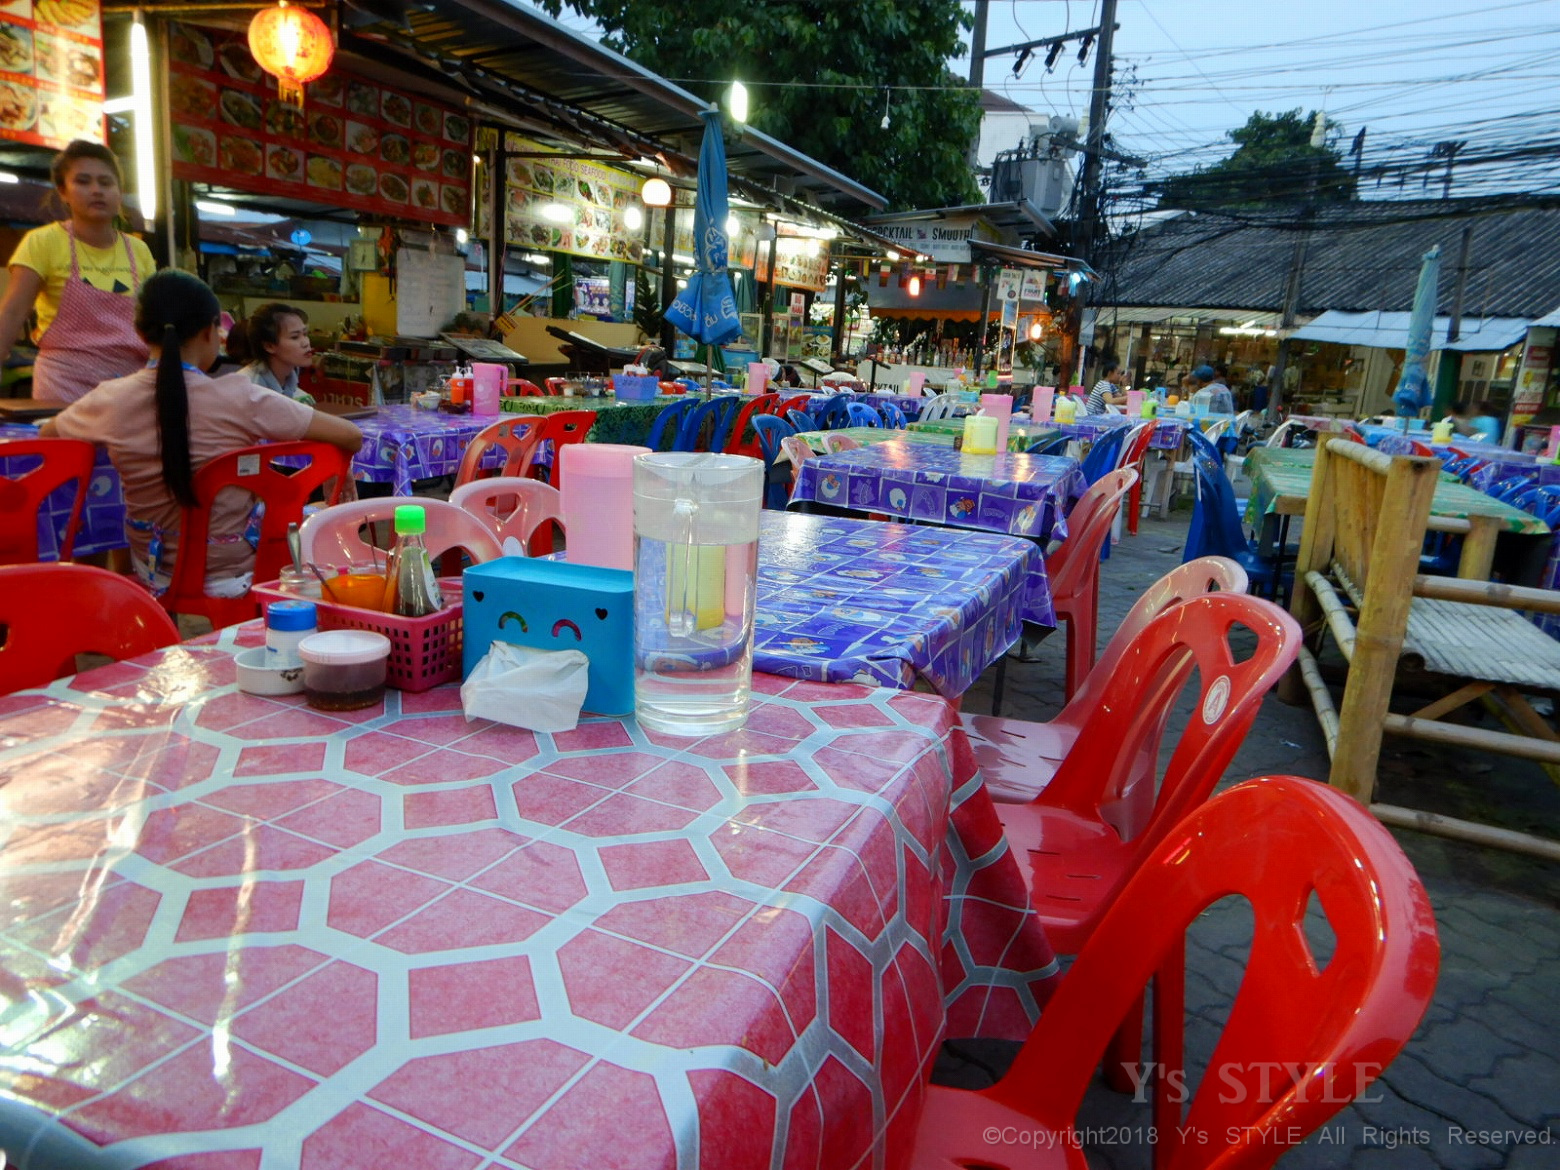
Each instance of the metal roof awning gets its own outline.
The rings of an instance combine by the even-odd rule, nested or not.
[[[1410,313],[1405,311],[1348,312],[1328,310],[1292,334],[1293,339],[1329,343],[1405,350],[1407,344]],[[1446,316],[1436,316],[1432,332],[1431,349],[1467,352],[1487,352],[1504,350],[1523,340],[1531,322],[1522,318],[1500,318],[1466,319],[1461,323],[1457,342],[1447,343],[1446,338],[1450,319]]]
[[[1102,325],[1155,324],[1167,322],[1182,322],[1187,324],[1218,323],[1254,329],[1278,329],[1282,318],[1280,313],[1274,312],[1211,308],[1136,306],[1096,306],[1097,319]]]
[[[627,158],[660,156],[671,170],[692,175],[703,127],[699,115],[710,103],[631,60],[559,24],[539,9],[511,0],[433,0],[427,5],[407,8],[404,21],[382,20],[343,34],[343,43],[371,44],[433,74],[437,80],[465,91],[478,104],[498,104],[515,118],[560,130],[570,130],[617,149]],[[833,204],[835,212],[886,207],[886,197],[761,131],[746,127],[727,144],[728,168],[734,179],[813,202]]]
[[[863,217],[863,222],[869,224],[910,223],[920,221],[955,219],[965,217],[977,217],[1000,231],[1022,234],[1040,232],[1048,236],[1056,235],[1055,227],[1031,200],[1020,200],[1015,202],[974,204],[938,208],[922,209]]]
[[[1560,327],[1560,306],[1554,309],[1540,318],[1532,322],[1532,327]]]
[[[1099,275],[1081,258],[1028,250],[971,238],[970,247],[977,257],[984,256],[1010,267],[1078,271],[1095,278]]]

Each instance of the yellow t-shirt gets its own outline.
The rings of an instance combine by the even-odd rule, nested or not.
[[[43,282],[36,304],[40,337],[57,315],[62,292],[71,270],[69,237],[63,224],[57,222],[28,232],[23,238],[9,261],[10,266],[22,265],[38,273]],[[110,248],[100,249],[77,239],[76,244],[78,265],[82,278],[99,289],[134,296],[137,286],[132,276],[125,240],[134,252],[139,280],[143,282],[156,271],[155,262],[146,244],[138,238],[121,235]]]

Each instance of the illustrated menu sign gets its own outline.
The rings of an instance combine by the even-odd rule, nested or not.
[[[512,135],[506,141],[507,151],[546,156],[508,159],[505,231],[509,242],[531,248],[563,252],[595,259],[640,262],[643,250],[643,229],[630,230],[624,222],[624,213],[630,205],[640,206],[641,177],[593,163],[559,157],[543,145]]]
[[[11,0],[0,4],[0,138],[57,149],[78,138],[96,142],[104,141],[103,111],[104,89],[103,44],[98,0]]]
[[[173,173],[176,178],[206,182],[248,192],[314,201],[385,216],[466,227],[470,216],[472,122],[462,113],[364,80],[336,67],[307,87],[304,110],[279,100],[274,82],[254,61],[243,33],[173,24],[170,30],[169,98],[173,125]]]
[[[781,237],[775,241],[775,264],[774,283],[789,286],[821,291],[827,284],[829,263],[827,247],[818,240],[793,237]],[[760,250],[756,270],[756,279],[763,281],[767,279],[767,249]]]

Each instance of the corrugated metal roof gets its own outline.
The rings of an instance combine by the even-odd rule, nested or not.
[[[1295,339],[1384,348],[1402,349],[1406,347],[1411,313],[1407,311],[1345,312],[1335,310],[1326,312],[1292,334]],[[1465,319],[1460,322],[1458,340],[1448,344],[1446,337],[1450,318],[1445,316],[1434,319],[1431,349],[1450,349],[1465,352],[1486,352],[1503,350],[1522,341],[1529,326],[1527,318],[1503,318]]]
[[[1473,228],[1463,308],[1464,316],[1538,317],[1560,303],[1560,209],[1490,209],[1472,200],[1351,203],[1321,208],[1309,236],[1299,308],[1304,316],[1328,310],[1410,310],[1423,253],[1437,243],[1443,251],[1437,311],[1449,314],[1456,285],[1459,248],[1463,227]],[[1255,211],[1231,215],[1207,212],[1184,215],[1112,241],[1096,265],[1108,278],[1095,295],[1097,304],[1281,310],[1296,237],[1293,219],[1282,221]]]

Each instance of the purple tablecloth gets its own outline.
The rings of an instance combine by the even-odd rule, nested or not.
[[[929,401],[928,397],[872,392],[854,395],[854,399],[875,405],[887,402],[896,406],[904,413],[907,421],[916,421],[921,410]],[[809,412],[836,395],[832,393],[820,393],[811,396],[808,403]]]
[[[1122,415],[1088,415],[1076,417],[1074,422],[1069,424],[1058,424],[1053,420],[1048,425],[1054,426],[1071,439],[1091,443],[1108,431],[1129,426],[1141,420]],[[1154,449],[1167,450],[1178,450],[1184,439],[1185,434],[1192,424],[1192,420],[1176,418],[1162,418],[1157,421],[1150,447]]]
[[[1012,454],[994,456],[972,455],[946,447],[896,441],[874,444],[805,461],[799,469],[791,503],[805,501],[933,523],[1046,540],[1066,537],[1065,516],[1071,504],[1087,487],[1077,460],[1065,457]]]
[[[391,483],[394,495],[411,495],[413,480],[456,474],[467,446],[476,435],[501,417],[448,414],[417,409],[409,405],[380,406],[376,415],[355,421],[364,434],[364,444],[352,463],[354,478],[362,482]],[[484,466],[501,466],[504,453],[496,448],[484,462]]]
[[[908,688],[921,676],[945,697],[959,696],[1020,637],[1022,619],[1055,626],[1043,556],[1034,543],[1001,535],[767,511],[761,516],[754,658],[754,670],[823,682],[859,682]]]
[[[124,529],[125,506],[120,479],[109,460],[106,450],[99,448],[73,550],[75,556],[100,553],[128,546]],[[39,513],[38,527],[40,560],[59,560],[59,550],[74,502],[74,487],[65,486],[50,494]],[[0,424],[0,439],[37,438],[38,428],[28,423]],[[0,460],[0,476],[15,476],[28,469],[22,460]]]

